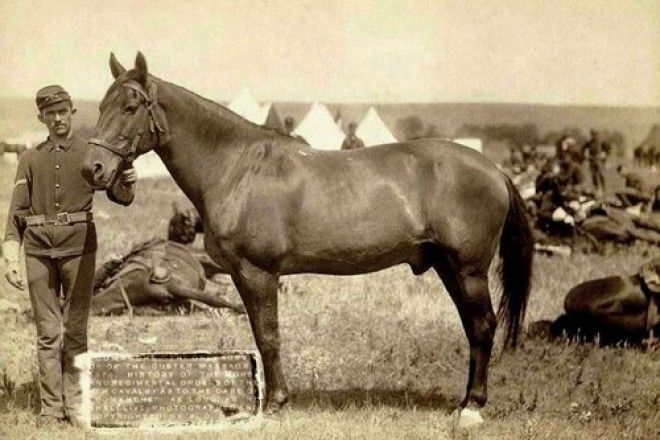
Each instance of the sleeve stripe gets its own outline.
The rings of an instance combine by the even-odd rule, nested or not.
[[[20,179],[15,182],[15,186],[17,186],[23,184],[27,184],[27,179],[23,178],[24,179]]]

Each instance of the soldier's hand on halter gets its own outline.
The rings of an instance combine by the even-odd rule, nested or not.
[[[131,186],[136,183],[137,179],[137,174],[135,168],[128,168],[122,172],[122,176],[121,177],[123,185],[127,186]]]

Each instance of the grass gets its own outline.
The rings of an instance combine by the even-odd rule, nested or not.
[[[350,277],[304,275],[285,278],[280,303],[283,363],[292,395],[291,408],[278,416],[225,428],[221,433],[198,430],[185,433],[185,438],[291,438],[312,439],[375,438],[546,439],[655,438],[659,436],[660,352],[621,347],[601,348],[593,345],[525,340],[518,352],[502,354],[498,343],[490,368],[489,402],[482,414],[487,422],[475,431],[454,432],[451,413],[463,396],[467,372],[468,346],[455,308],[433,272],[415,278],[407,267],[399,266],[379,273]],[[247,320],[221,311],[217,316],[204,311],[194,316],[92,318],[90,328],[90,349],[142,351],[249,348],[253,346]],[[19,305],[19,311],[0,312],[3,331],[0,346],[4,375],[0,405],[0,438],[105,438],[103,431],[90,434],[71,428],[43,434],[35,428],[38,394],[35,384],[35,330],[26,293],[12,289],[2,280],[3,297]],[[603,255],[574,255],[568,258],[537,256],[528,321],[555,318],[562,310],[563,298],[569,288],[585,279],[636,270],[642,262],[658,254],[658,248],[640,244],[626,248],[612,247]],[[99,235],[98,262],[152,235],[164,236],[172,202],[188,203],[171,180],[139,181],[135,203],[127,208],[115,206],[98,193],[95,202]],[[183,431],[155,432],[130,430],[119,435],[134,438],[183,438]],[[0,165],[0,213],[6,211],[9,174]],[[148,336],[158,338],[154,345],[139,342]]]

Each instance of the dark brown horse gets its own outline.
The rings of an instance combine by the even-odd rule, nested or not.
[[[469,374],[466,395],[461,406],[483,406],[487,398],[487,372],[497,320],[488,290],[488,269],[498,248],[502,261],[503,294],[499,309],[500,320],[504,322],[507,343],[515,346],[529,295],[533,243],[522,199],[508,178],[495,165],[479,153],[444,140],[428,139],[343,152],[318,152],[291,137],[251,123],[214,102],[148,74],[145,58],[139,52],[134,70],[126,71],[111,54],[110,65],[115,80],[100,105],[100,115],[82,171],[95,188],[107,188],[121,164],[154,148],[203,219],[205,247],[212,258],[230,274],[244,302],[264,365],[268,411],[276,410],[289,399],[281,364],[277,290],[280,275],[310,273],[353,275],[376,271],[399,264],[408,264],[416,275],[433,268],[437,271],[458,309],[470,346]]]

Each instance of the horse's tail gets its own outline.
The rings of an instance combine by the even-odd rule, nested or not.
[[[525,315],[530,290],[532,270],[533,252],[533,238],[526,212],[524,201],[508,176],[505,177],[510,201],[509,208],[500,239],[500,245],[499,252],[501,259],[500,271],[503,285],[503,292],[498,311],[498,321],[505,323],[505,346],[515,348]]]

